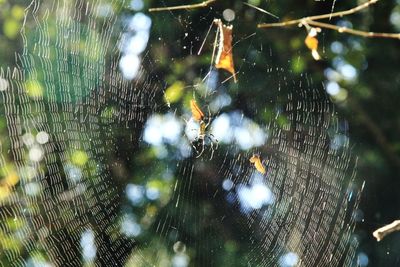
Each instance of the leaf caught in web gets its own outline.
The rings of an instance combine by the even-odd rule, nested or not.
[[[215,67],[220,69],[224,69],[231,73],[233,77],[235,82],[237,82],[236,74],[234,66],[233,56],[232,41],[232,34],[233,26],[228,26],[224,25],[220,19],[215,19],[214,22],[218,27],[219,36],[218,49],[215,62]]]
[[[304,41],[306,45],[311,51],[312,55],[315,60],[320,60],[321,58],[318,52],[318,40],[316,37],[319,31],[322,31],[318,28],[311,28],[309,31],[307,36]]]
[[[265,174],[266,172],[265,168],[262,163],[259,155],[253,155],[250,159],[249,161],[254,164],[255,167],[260,173]]]

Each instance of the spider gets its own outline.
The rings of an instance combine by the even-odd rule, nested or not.
[[[211,122],[211,113],[208,107],[209,115],[206,123],[204,114],[197,104],[193,98],[190,103],[191,110],[192,114],[192,118],[199,123],[198,133],[195,139],[191,142],[193,147],[198,154],[196,158],[199,158],[204,152],[208,141],[210,142],[211,152],[212,150],[210,159],[212,160],[215,149],[218,149],[218,141],[213,134],[208,132],[208,127]],[[196,146],[201,145],[200,151]],[[213,147],[215,143],[215,148]]]

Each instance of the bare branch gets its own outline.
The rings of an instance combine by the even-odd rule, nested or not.
[[[217,0],[208,0],[197,4],[183,5],[178,6],[166,7],[150,8],[149,11],[150,12],[169,11],[174,10],[189,9],[193,9],[206,7],[212,3],[216,1]]]
[[[369,32],[352,29],[345,27],[341,27],[334,25],[310,20],[306,22],[310,25],[319,27],[324,28],[335,30],[341,33],[347,33],[364,37],[373,38],[389,38],[400,39],[400,33],[383,33]]]
[[[364,37],[373,38],[387,38],[400,39],[400,33],[383,33],[369,32],[347,28],[348,27],[340,27],[332,24],[316,21],[319,20],[326,19],[334,17],[341,17],[355,13],[370,6],[370,5],[374,4],[379,0],[371,0],[354,8],[344,11],[307,17],[302,18],[288,21],[284,22],[274,23],[267,23],[259,24],[258,27],[259,28],[284,27],[294,25],[309,25],[327,29],[335,30],[342,33],[342,32]]]
[[[354,8],[349,9],[349,10],[332,13],[327,14],[319,15],[308,17],[308,19],[313,20],[318,20],[336,17],[341,17],[356,13],[363,9],[368,8],[369,6],[374,4],[378,2],[378,0],[371,0]]]
[[[392,223],[380,228],[373,232],[373,236],[378,240],[376,241],[381,241],[385,236],[395,231],[399,231],[400,229],[400,220],[396,220],[392,222]]]
[[[307,17],[305,17],[298,19],[288,21],[279,23],[266,23],[258,24],[258,28],[282,27],[298,24],[301,24],[303,20],[304,21],[315,20],[313,21],[318,20],[336,17],[341,17],[355,13],[370,6],[370,5],[374,4],[379,0],[371,0],[367,2],[349,10],[332,13],[313,16]]]

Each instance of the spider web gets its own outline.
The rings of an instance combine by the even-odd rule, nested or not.
[[[222,148],[217,149],[212,160],[207,159],[211,152],[207,143],[205,155],[197,159],[190,141],[183,132],[166,146],[157,146],[145,138],[151,121],[175,118],[177,127],[187,127],[177,114],[186,112],[177,108],[167,108],[163,100],[165,87],[156,74],[148,71],[156,66],[157,61],[145,56],[133,82],[125,79],[118,66],[124,55],[115,40],[123,40],[124,24],[118,15],[125,10],[126,4],[120,1],[61,1],[50,2],[34,0],[26,10],[25,24],[21,31],[24,52],[16,55],[18,67],[1,70],[3,115],[6,119],[8,135],[2,149],[0,166],[4,177],[17,177],[18,183],[1,183],[4,197],[0,198],[1,266],[49,265],[60,266],[94,265],[99,266],[189,266],[311,266],[349,266],[354,264],[357,241],[352,235],[355,224],[354,216],[359,200],[360,190],[354,185],[356,161],[349,147],[346,122],[338,118],[333,105],[323,90],[314,85],[306,74],[298,77],[270,65],[266,77],[275,80],[269,87],[279,90],[278,97],[265,101],[272,112],[265,121],[250,118],[249,114],[260,112],[264,109],[255,101],[251,111],[213,109],[213,100],[224,99],[216,90],[224,91],[223,86],[213,86],[217,72],[212,69],[204,86],[193,87],[197,94],[206,88],[200,100],[211,107],[213,120],[210,130],[218,138]],[[231,130],[246,127],[264,133],[266,142],[243,148],[238,137],[219,138],[217,120],[229,118]],[[268,174],[262,175],[248,162],[253,153],[261,154]],[[155,148],[157,153],[168,153],[149,162],[142,153]],[[240,255],[240,261],[225,263],[227,250]],[[162,169],[165,179],[155,179],[153,171]],[[247,62],[238,67],[246,74]],[[154,202],[145,205],[145,196]],[[257,200],[247,200],[252,194]]]

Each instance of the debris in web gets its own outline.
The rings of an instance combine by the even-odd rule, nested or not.
[[[249,159],[250,163],[254,164],[254,165],[257,170],[258,171],[262,174],[265,174],[266,172],[265,168],[262,163],[259,155],[255,154]]]
[[[319,60],[321,58],[318,52],[318,43],[317,34],[322,30],[319,28],[309,27],[308,32],[308,34],[305,40],[305,43],[307,47],[311,50],[312,55],[315,60]]]
[[[236,74],[234,66],[233,57],[232,40],[232,36],[233,26],[228,26],[224,25],[220,19],[215,19],[214,22],[218,27],[218,37],[219,35],[218,49],[215,62],[215,67],[220,69],[224,69],[231,73],[235,83],[237,82]]]

